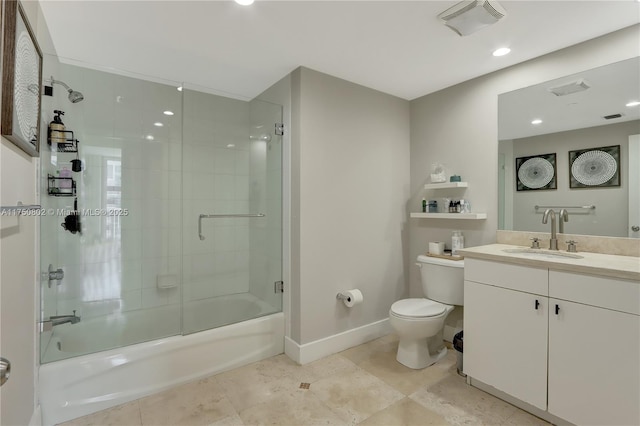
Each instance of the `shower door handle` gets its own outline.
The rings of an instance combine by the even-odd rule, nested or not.
[[[248,218],[265,217],[265,214],[261,213],[254,214],[200,214],[198,221],[198,232],[200,241],[206,239],[202,233],[202,219],[209,218]]]

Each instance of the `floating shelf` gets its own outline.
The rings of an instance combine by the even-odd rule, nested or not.
[[[487,213],[411,213],[409,217],[414,218],[437,219],[455,219],[478,220],[482,220],[487,218]]]
[[[424,185],[424,189],[428,190],[433,189],[442,189],[463,188],[467,188],[469,183],[465,182],[442,182],[444,183],[440,183],[426,184]]]

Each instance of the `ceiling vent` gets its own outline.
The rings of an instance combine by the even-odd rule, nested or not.
[[[603,117],[605,120],[609,120],[613,119],[622,118],[623,114],[619,113],[617,113],[615,114],[607,115]]]
[[[575,81],[565,84],[547,89],[550,92],[557,96],[564,96],[575,93],[583,91],[588,89],[591,87],[584,79],[580,79]]]
[[[438,18],[443,21],[445,25],[461,36],[469,35],[483,28],[494,24],[506,16],[506,10],[495,1],[483,0],[467,0],[459,3],[438,15]]]

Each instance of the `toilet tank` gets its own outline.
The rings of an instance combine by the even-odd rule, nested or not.
[[[464,260],[451,260],[421,255],[417,259],[417,264],[420,268],[422,285],[424,296],[428,299],[451,305],[464,305]]]

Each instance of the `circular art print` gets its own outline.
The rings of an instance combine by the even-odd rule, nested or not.
[[[530,189],[539,189],[545,187],[553,180],[555,173],[553,164],[549,161],[541,157],[534,157],[528,159],[521,164],[518,170],[518,179],[524,186]]]
[[[610,154],[600,150],[592,150],[580,154],[573,162],[571,169],[572,177],[581,184],[587,186],[594,186],[603,185],[614,177],[618,169],[617,160]]]

